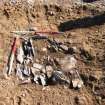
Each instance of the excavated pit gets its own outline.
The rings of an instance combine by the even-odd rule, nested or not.
[[[104,7],[105,9],[104,1],[100,0],[93,0],[96,2],[88,3],[82,3],[78,0],[75,0],[75,2],[68,0],[64,0],[63,3],[65,3],[63,7],[59,2],[55,3],[50,3],[50,0],[47,5],[42,3],[42,4],[34,5],[29,9],[26,4],[21,2],[14,5],[6,3],[1,3],[0,12],[0,68],[1,72],[0,77],[0,105],[9,105],[7,104],[14,105],[105,105],[105,90],[104,92],[105,85],[105,48],[105,14]],[[76,47],[78,50],[76,56],[78,59],[78,64],[79,72],[84,82],[84,85],[82,89],[78,90],[71,89],[67,89],[60,85],[54,86],[48,86],[43,89],[43,87],[39,85],[33,84],[18,85],[19,81],[13,75],[9,79],[5,79],[3,75],[3,71],[6,66],[11,48],[11,44],[13,40],[14,35],[9,32],[19,30],[27,30],[30,26],[37,27],[39,31],[63,31],[65,36],[54,36],[54,38],[63,42],[69,42],[69,47]],[[42,53],[41,50],[44,46],[45,48],[48,43],[42,41],[37,41],[33,44],[38,47],[39,55],[40,60],[44,55],[46,53]],[[51,57],[56,57],[60,58],[65,56],[67,54],[57,53],[49,53]],[[89,1],[85,0],[83,1]],[[65,4],[70,4],[68,5]]]

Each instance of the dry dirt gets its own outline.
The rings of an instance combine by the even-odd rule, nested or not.
[[[104,0],[93,0],[96,2],[88,3],[80,2],[80,0],[56,0],[52,2],[51,1],[51,0],[46,4],[41,2],[44,0],[40,0],[40,2],[37,0],[33,6],[33,7],[28,8],[27,4],[23,3],[12,4],[4,3],[0,0],[0,56],[0,70],[1,68],[0,75],[0,105],[105,105],[105,10],[105,4]],[[83,78],[84,84],[83,88],[79,90],[69,89],[64,88],[64,86],[56,85],[58,86],[48,86],[43,89],[43,87],[38,85],[33,84],[19,85],[19,82],[16,77],[12,77],[12,75],[9,79],[5,79],[3,75],[3,71],[6,64],[11,47],[11,43],[13,39],[13,34],[9,33],[12,31],[17,30],[24,30],[28,28],[30,26],[37,27],[39,31],[61,31],[65,32],[64,36],[60,36],[56,38],[60,40],[61,41],[66,41],[70,42],[69,46],[72,47],[77,47],[77,50],[81,48],[89,52],[93,59],[89,61],[90,62],[85,61],[83,57],[79,55],[81,51],[79,51],[77,55],[76,55],[79,60],[78,63],[79,72]],[[43,45],[43,41],[38,43],[36,46],[39,46],[39,50],[40,49],[47,44]],[[60,53],[55,56],[59,57],[63,55],[62,54]]]

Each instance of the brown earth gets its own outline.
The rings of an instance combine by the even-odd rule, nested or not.
[[[0,67],[1,71],[0,78],[0,105],[105,105],[105,70],[105,23],[105,6],[105,2],[102,0],[98,0],[89,4],[81,2],[78,0],[63,0],[63,3],[61,4],[60,0],[58,0],[57,3],[49,1],[47,5],[40,2],[40,4],[34,4],[34,6],[33,7],[29,9],[26,4],[18,3],[14,5],[6,3],[1,2],[0,13]],[[82,48],[83,49],[89,52],[89,54],[94,58],[88,62],[87,61],[85,62],[84,58],[80,56],[80,49],[78,53],[77,52],[78,64],[79,72],[83,78],[84,84],[83,88],[79,90],[69,89],[64,88],[64,86],[56,85],[58,86],[48,86],[43,89],[43,87],[38,85],[33,84],[19,85],[19,82],[16,77],[12,77],[8,79],[5,79],[3,75],[3,71],[6,65],[10,51],[11,47],[11,43],[13,39],[13,34],[9,33],[12,31],[17,30],[24,30],[28,28],[30,26],[37,27],[39,31],[63,31],[65,32],[64,36],[55,37],[53,38],[58,39],[61,41],[66,41],[70,42],[69,46],[71,47],[75,47],[78,49]],[[38,46],[39,50],[43,47],[47,46],[45,45],[47,44],[43,45],[43,41],[42,41],[35,43],[35,46]],[[62,57],[62,53],[54,54],[50,53],[51,56]],[[42,55],[39,57],[42,57],[43,53]],[[63,56],[65,55],[64,53]],[[40,51],[39,52],[40,55]]]

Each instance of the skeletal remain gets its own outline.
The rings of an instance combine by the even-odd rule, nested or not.
[[[50,78],[52,76],[53,70],[52,66],[48,65],[50,66],[46,66],[46,73],[48,78]]]
[[[25,66],[24,65],[23,72],[24,75],[29,77],[31,73],[31,71],[29,67]]]
[[[24,79],[21,66],[22,65],[18,64],[16,66],[16,75],[17,75],[19,79],[24,80]]]
[[[47,80],[45,75],[40,75],[41,84],[44,86],[47,85],[47,81],[45,80]]]
[[[43,65],[39,64],[36,63],[34,66],[35,67],[31,67],[31,71],[34,76],[37,75],[39,75],[43,73],[46,73],[45,67]],[[39,66],[38,67],[38,65],[39,65]]]
[[[37,84],[39,84],[38,79],[39,79],[39,75],[35,75],[34,78],[34,82]]]
[[[41,75],[35,75],[34,77],[34,81],[36,84],[40,84],[44,86],[47,85],[47,80],[45,75],[43,74]]]
[[[83,84],[83,83],[84,82],[79,79],[73,79],[72,82],[73,88],[81,88]]]
[[[62,71],[54,71],[51,78],[54,83],[65,83],[70,84],[70,82],[67,78]]]
[[[81,88],[83,86],[83,82],[77,70],[74,69],[73,73],[72,71],[72,84],[74,88]]]
[[[31,66],[31,71],[34,76],[34,81],[36,84],[40,84],[44,86],[47,84],[47,79],[45,73],[46,73],[44,65],[38,64],[39,63],[34,63],[32,68]]]
[[[40,71],[41,71],[45,72],[45,68],[44,65],[38,64],[39,63],[34,63],[33,66],[35,68]]]
[[[22,48],[21,45],[18,49],[17,47],[17,53],[16,56],[17,54],[16,59],[21,65],[23,63],[24,59],[24,53]]]

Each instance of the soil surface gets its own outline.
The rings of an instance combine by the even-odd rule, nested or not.
[[[0,57],[0,105],[105,105],[105,0],[91,0],[93,1],[88,3],[84,1],[92,1],[90,0],[47,0],[49,1],[43,0],[25,0],[27,1],[21,0],[0,0]],[[60,31],[64,32],[64,36],[50,36],[50,38],[54,38],[62,42],[69,42],[68,47],[75,47],[77,50],[76,56],[78,59],[78,70],[84,82],[84,86],[79,90],[65,88],[65,87],[61,85],[49,86],[44,87],[36,84],[31,84],[19,85],[19,80],[13,75],[6,79],[3,74],[8,58],[11,48],[11,44],[13,41],[14,36],[11,31],[21,30],[25,30],[30,27],[36,27],[40,31]],[[47,43],[43,41],[38,41],[33,44],[38,47],[39,54],[40,60],[44,55],[46,53],[42,53],[41,50],[42,48],[47,46]],[[61,58],[67,54],[57,53],[47,53],[53,57]]]

